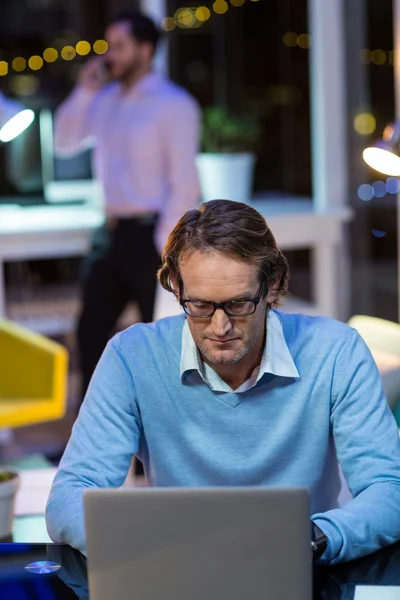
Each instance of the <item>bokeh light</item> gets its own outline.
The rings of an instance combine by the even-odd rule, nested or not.
[[[216,0],[213,4],[213,9],[215,13],[220,14],[224,14],[228,11],[229,7],[226,1],[227,0]]]
[[[76,51],[74,47],[70,46],[64,46],[61,52],[61,55],[62,59],[66,61],[70,61],[74,59],[76,55]]]
[[[300,34],[302,35],[298,36],[297,43],[300,48],[304,49],[308,49],[311,45],[311,36],[308,34]]]
[[[54,48],[47,48],[43,53],[43,57],[46,62],[50,63],[55,62],[58,58],[58,51]]]
[[[370,49],[362,49],[360,52],[360,62],[364,64],[371,64],[372,58],[372,54]]]
[[[76,50],[77,54],[81,56],[85,56],[89,54],[91,50],[91,46],[89,42],[82,40],[83,41],[79,41],[76,45]]]
[[[366,201],[371,201],[374,196],[374,191],[371,185],[369,184],[363,184],[359,186],[358,191],[358,196],[361,200]]]
[[[36,55],[29,58],[28,64],[29,68],[34,71],[40,70],[43,66],[44,62],[42,58],[42,57]]]
[[[8,74],[9,69],[8,64],[6,61],[0,61],[0,76],[4,76]]]
[[[371,56],[371,60],[373,64],[378,65],[383,65],[386,61],[387,56],[385,51],[381,50],[382,49],[377,49],[372,52]]]
[[[175,13],[175,19],[179,27],[187,28],[192,27],[195,23],[196,19],[193,10],[189,8],[182,8]]]
[[[373,235],[378,238],[382,238],[386,236],[387,234],[387,232],[382,230],[374,229],[373,228],[372,233]]]
[[[201,6],[196,9],[195,14],[196,19],[201,22],[204,22],[210,19],[211,15],[211,13],[208,7],[204,6]]]
[[[32,96],[38,92],[40,87],[40,83],[37,75],[29,74],[20,74],[12,77],[10,81],[10,88],[11,92],[17,96],[21,96],[26,97]]]
[[[357,133],[361,135],[369,135],[373,133],[376,129],[376,118],[370,113],[361,113],[356,115],[354,119],[354,128]]]
[[[230,0],[231,5],[235,7],[242,7],[245,2],[245,0]]]
[[[291,47],[297,47],[297,43],[298,35],[294,32],[291,31],[286,33],[283,37],[283,42],[286,46]]]
[[[98,40],[94,42],[93,47],[93,51],[97,54],[105,54],[108,50],[108,43],[104,40]]]
[[[386,194],[386,184],[382,181],[375,181],[372,185],[373,190],[374,192],[374,196],[378,198],[383,198]]]
[[[27,65],[27,62],[25,58],[21,57],[16,57],[12,62],[12,66],[13,70],[17,72],[21,72],[25,70]]]
[[[163,18],[161,22],[161,27],[164,31],[168,32],[172,31],[176,28],[176,24],[175,20],[171,17],[165,17],[167,18]]]
[[[397,194],[400,190],[400,180],[397,178],[393,177],[389,177],[386,181],[386,189],[387,193],[392,194]]]

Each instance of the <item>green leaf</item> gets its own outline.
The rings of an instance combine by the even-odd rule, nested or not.
[[[250,152],[254,151],[260,135],[260,129],[259,120],[253,115],[245,115],[233,114],[225,108],[221,106],[213,106],[205,109],[203,115],[202,138],[202,150],[209,153],[232,152]]]

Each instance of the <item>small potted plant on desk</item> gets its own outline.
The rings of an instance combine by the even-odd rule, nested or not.
[[[215,106],[205,109],[203,117],[202,132],[202,151],[197,158],[197,164],[203,202],[215,199],[228,199],[247,203],[251,202],[256,157],[254,152],[259,136],[259,128],[258,119],[251,115],[244,115],[234,114],[224,107]]]
[[[18,490],[20,482],[20,478],[16,470],[0,467],[0,540],[8,540],[12,533],[12,526],[14,515],[14,510],[16,494]]]

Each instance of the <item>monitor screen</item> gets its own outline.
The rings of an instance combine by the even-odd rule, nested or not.
[[[65,158],[55,156],[54,144],[53,116],[50,110],[41,110],[39,115],[40,137],[43,190],[46,202],[53,203],[67,203],[76,201],[93,204],[98,203],[99,193],[99,187],[97,183],[92,177],[92,150],[88,149],[72,157]]]

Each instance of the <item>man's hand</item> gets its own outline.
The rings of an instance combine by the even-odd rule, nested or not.
[[[92,91],[99,91],[109,80],[106,64],[105,57],[92,57],[82,68],[79,75],[79,84],[85,88]]]

